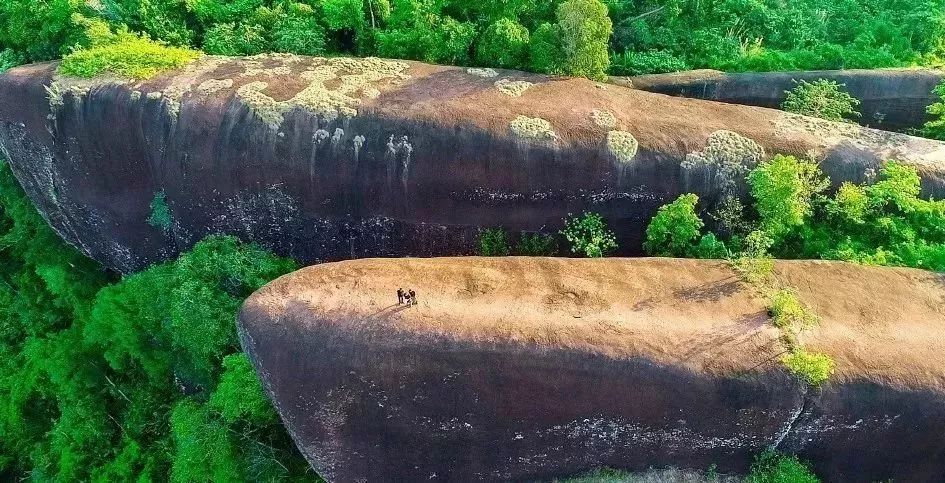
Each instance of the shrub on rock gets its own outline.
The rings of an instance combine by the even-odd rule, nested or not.
[[[831,80],[819,79],[812,82],[801,80],[796,87],[786,92],[787,96],[781,105],[782,110],[832,121],[844,122],[861,115],[856,109],[860,105],[860,101],[841,89],[844,85]]]

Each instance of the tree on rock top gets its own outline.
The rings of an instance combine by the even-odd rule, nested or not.
[[[600,80],[605,78],[609,65],[608,42],[612,33],[612,23],[608,15],[608,8],[600,0],[568,0],[557,8],[557,24],[560,36],[563,58],[563,74],[579,76]]]

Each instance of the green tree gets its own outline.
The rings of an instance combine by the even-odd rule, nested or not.
[[[256,9],[264,5],[263,0],[184,0],[187,9],[194,14],[199,21],[207,25],[237,22],[250,17]]]
[[[778,155],[763,163],[750,172],[748,178],[757,211],[761,219],[761,227],[776,240],[785,236],[792,230],[803,225],[813,210],[812,201],[814,196],[827,188],[830,184],[823,176],[816,164],[789,156]]]
[[[83,3],[70,0],[18,0],[0,2],[0,50],[10,49],[27,61],[47,60],[59,57],[67,52],[81,40],[82,27],[73,23],[73,13],[90,13]]]
[[[671,203],[660,207],[657,213],[651,220],[646,230],[646,238],[644,244],[645,251],[651,255],[680,257],[690,255],[704,225],[703,221],[696,215],[695,207],[698,201],[698,196],[690,193],[682,195]],[[711,239],[707,240],[707,244],[712,243]],[[708,245],[705,249],[709,249]]]
[[[313,480],[314,476],[277,419],[247,358],[239,352],[234,321],[240,302],[262,284],[295,268],[293,263],[231,238],[216,237],[203,241],[182,257],[115,281],[94,263],[63,243],[44,221],[15,182],[6,163],[0,165],[0,366],[0,470],[7,477],[71,481],[150,481],[172,479],[180,481],[235,481]]]
[[[569,215],[565,222],[565,227],[560,233],[571,245],[571,250],[574,254],[592,258],[603,257],[618,247],[613,232],[609,230],[601,215],[594,213],[586,212],[580,217]]]
[[[502,18],[491,24],[481,35],[476,48],[476,60],[483,65],[507,68],[520,68],[524,65],[529,45],[529,31],[523,26],[510,18]]]
[[[289,2],[288,4],[282,5],[273,10],[270,35],[272,42],[272,49],[278,52],[305,55],[323,55],[326,51],[326,32],[318,21],[315,11],[308,5],[296,2]]]
[[[856,109],[861,102],[840,88],[846,85],[839,84],[835,81],[823,79],[818,79],[811,83],[804,80],[797,82],[797,86],[789,91],[785,91],[787,95],[781,106],[782,110],[832,121],[844,122],[861,115]]]
[[[530,69],[536,72],[554,74],[558,74],[562,73],[563,53],[557,29],[555,25],[547,22],[540,25],[531,37],[529,48],[529,63]]]
[[[377,32],[377,45],[379,54],[386,57],[412,59],[430,62],[462,65],[468,62],[472,43],[476,35],[475,25],[470,22],[462,22],[442,13],[440,4],[433,0],[395,0],[392,13],[386,28]]]
[[[557,25],[563,57],[562,69],[564,74],[599,80],[605,79],[609,65],[608,44],[612,31],[612,23],[608,15],[607,7],[599,0],[567,0],[559,6],[556,13]]]

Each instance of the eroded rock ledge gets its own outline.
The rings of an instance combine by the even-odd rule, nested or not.
[[[939,336],[945,327],[945,276],[916,270],[879,268],[827,262],[778,262],[775,271],[823,320],[801,336],[806,347],[832,355],[838,372],[823,388],[808,391],[781,370],[775,359],[783,350],[765,312],[764,302],[722,262],[666,259],[442,258],[351,261],[310,267],[276,280],[247,299],[239,318],[241,338],[292,436],[317,471],[331,481],[526,480],[566,476],[603,466],[635,470],[665,466],[705,469],[714,462],[722,472],[745,473],[752,455],[768,447],[802,455],[829,481],[931,481],[945,473],[945,359],[945,341]],[[415,288],[421,304],[410,308],[396,306],[396,288]]]
[[[815,158],[836,182],[867,180],[882,160],[893,158],[918,166],[926,194],[945,198],[945,143],[787,114],[773,110],[670,97],[579,79],[556,78],[506,70],[456,68],[390,60],[265,55],[245,58],[204,57],[185,68],[145,82],[111,79],[78,80],[56,76],[54,63],[26,66],[0,74],[0,152],[53,227],[67,240],[107,266],[127,272],[173,256],[211,233],[230,233],[306,262],[377,256],[462,254],[471,252],[478,228],[501,226],[511,231],[555,231],[568,213],[600,212],[613,227],[625,254],[638,254],[645,225],[658,207],[685,192],[697,192],[707,204],[736,187],[730,178],[777,152]],[[169,216],[152,218],[154,203],[165,203]]]

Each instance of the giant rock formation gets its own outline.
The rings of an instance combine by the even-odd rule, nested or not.
[[[796,288],[799,298],[820,316],[820,323],[801,333],[801,342],[810,350],[829,354],[836,362],[836,374],[820,388],[808,388],[787,374],[777,360],[786,350],[766,311],[766,301],[723,262],[671,259],[468,258],[361,260],[311,266],[272,282],[246,300],[239,318],[240,337],[291,435],[316,470],[329,481],[545,481],[602,467],[641,470],[651,467],[707,468],[714,463],[722,473],[746,473],[753,456],[768,448],[801,455],[827,482],[938,481],[945,472],[945,339],[945,276],[919,270],[869,267],[837,262],[777,262],[774,275],[782,283]],[[416,289],[420,304],[408,308],[395,304],[397,287]]]
[[[774,110],[671,97],[580,79],[550,77],[513,71],[448,67],[390,60],[266,55],[246,58],[204,57],[185,68],[141,82],[110,78],[85,80],[60,77],[53,63],[25,66],[0,74],[0,151],[40,211],[66,240],[109,267],[128,273],[171,257],[212,233],[231,233],[307,263],[374,256],[470,254],[480,227],[503,227],[513,232],[555,232],[569,213],[600,212],[610,223],[625,254],[639,253],[643,230],[657,208],[684,192],[697,192],[707,207],[726,194],[744,192],[741,174],[775,152],[815,158],[835,182],[869,180],[883,160],[893,158],[915,165],[923,176],[924,193],[945,198],[945,143],[798,116]]]

